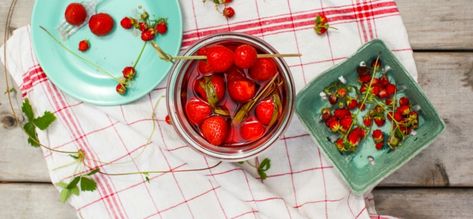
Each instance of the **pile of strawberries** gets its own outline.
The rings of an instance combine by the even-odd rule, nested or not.
[[[273,59],[265,58],[257,58],[257,51],[253,46],[246,44],[239,45],[233,50],[228,46],[217,44],[199,49],[197,55],[206,56],[207,60],[199,61],[194,77],[189,81],[191,90],[186,91],[188,98],[185,103],[185,113],[189,121],[194,127],[210,144],[218,146],[225,144],[252,142],[262,137],[270,127],[275,124],[282,111],[282,107],[279,90],[276,84],[279,80],[277,65]]]
[[[162,35],[166,33],[168,29],[167,19],[165,18],[150,19],[149,14],[145,11],[137,18],[129,17],[125,17],[121,20],[120,25],[125,29],[131,29],[133,28],[137,30],[141,31],[141,39],[146,42],[147,41],[154,40],[157,35],[160,34]]]
[[[327,99],[331,106],[321,110],[321,117],[327,127],[331,132],[336,133],[338,137],[334,142],[338,150],[343,153],[348,152],[354,152],[362,141],[367,137],[370,132],[376,149],[381,150],[387,145],[390,149],[394,149],[399,146],[408,135],[412,134],[413,130],[417,129],[419,125],[419,119],[418,112],[413,109],[411,102],[407,97],[403,96],[397,100],[398,96],[397,94],[398,88],[389,78],[387,72],[391,69],[388,67],[382,68],[382,62],[379,57],[371,62],[371,66],[367,67],[364,63],[357,67],[358,79],[358,83],[351,85],[347,84],[344,78],[331,84],[323,90],[323,97]],[[380,129],[386,125],[386,120],[390,121],[391,130],[385,133]],[[359,114],[363,122],[358,122]],[[376,129],[372,128],[375,124],[378,128]]]

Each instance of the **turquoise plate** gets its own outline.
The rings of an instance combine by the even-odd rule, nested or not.
[[[416,82],[382,41],[375,40],[368,43],[358,50],[357,53],[344,62],[328,70],[312,81],[297,95],[296,108],[296,113],[327,156],[340,172],[342,177],[347,183],[355,194],[362,194],[372,189],[375,185],[404,164],[429,145],[444,129],[445,125],[432,105]],[[397,100],[401,96],[408,96],[412,104],[420,107],[419,114],[419,126],[415,136],[408,136],[396,150],[391,151],[386,147],[382,150],[376,150],[373,140],[369,138],[362,141],[355,152],[350,154],[341,154],[330,140],[332,135],[321,121],[321,109],[329,106],[328,101],[322,99],[320,94],[324,88],[342,76],[346,79],[348,84],[352,84],[357,78],[356,67],[363,61],[370,63],[379,54],[384,65],[388,65],[392,68],[388,73],[388,77],[400,87],[405,87],[406,89],[397,93]],[[381,128],[384,133],[389,132],[391,123],[387,120],[385,125]],[[362,125],[362,117],[367,110],[358,115],[357,119]],[[374,123],[373,128],[378,128]],[[371,131],[367,136],[371,136]]]
[[[68,4],[78,0],[36,0],[31,21],[33,45],[38,60],[50,80],[60,89],[71,96],[83,101],[100,105],[116,105],[128,103],[138,99],[154,89],[166,76],[173,64],[159,59],[149,42],[137,67],[137,76],[128,90],[127,94],[122,96],[114,92],[117,82],[107,75],[98,71],[93,67],[85,63],[60,47],[40,26],[44,27],[56,37],[61,40],[57,27],[64,19],[64,11]],[[178,54],[181,45],[182,35],[182,17],[179,2],[175,0],[103,0],[97,7],[97,12],[105,12],[111,15],[115,21],[115,26],[112,32],[104,37],[98,37],[91,33],[87,25],[83,27],[64,42],[66,46],[87,59],[92,61],[118,78],[122,75],[121,71],[126,66],[132,65],[143,45],[139,35],[130,30],[124,30],[120,25],[120,20],[126,16],[136,16],[139,4],[153,17],[167,17],[169,26],[167,35],[157,37],[157,41],[164,51],[172,55]],[[79,41],[87,38],[91,44],[91,48],[83,54],[77,50]]]

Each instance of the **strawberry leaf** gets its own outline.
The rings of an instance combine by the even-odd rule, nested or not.
[[[35,147],[39,147],[40,145],[38,137],[36,130],[36,128],[33,123],[29,122],[23,126],[24,133],[25,132],[28,136],[28,142],[31,146]]]
[[[96,188],[96,183],[93,179],[86,177],[81,177],[80,183],[81,191],[94,191]]]
[[[33,121],[34,119],[34,113],[31,105],[28,98],[26,98],[23,103],[22,106],[22,111],[26,116],[28,120],[29,121]]]
[[[269,158],[265,158],[260,164],[258,167],[257,171],[259,176],[260,176],[261,180],[265,180],[267,177],[266,171],[268,171],[270,169],[271,165],[271,160]]]
[[[62,191],[61,189],[60,196],[60,200],[63,204],[64,203],[71,197],[72,193],[72,191],[68,189],[63,189]]]
[[[75,177],[67,186],[66,189],[71,189],[75,187],[77,187],[77,185],[79,182],[81,178],[81,176],[79,176]]]
[[[51,124],[56,120],[56,118],[54,114],[48,111],[46,111],[43,115],[43,116],[36,118],[33,121],[34,125],[40,129],[41,130],[46,130],[49,126]]]

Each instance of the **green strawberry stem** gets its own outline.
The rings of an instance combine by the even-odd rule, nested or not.
[[[25,134],[29,137],[31,141],[33,141],[39,145],[39,146],[51,151],[59,153],[68,154],[78,154],[78,152],[76,151],[64,151],[55,149],[48,146],[44,145],[37,140],[36,141],[36,137],[30,135],[29,133],[25,132]]]
[[[92,66],[98,70],[99,71],[106,74],[118,82],[120,82],[120,80],[104,69],[100,66],[89,60],[77,54],[73,51],[67,47],[43,26],[40,26],[40,28],[44,31],[60,46],[66,51],[72,55],[78,58],[84,62]]]
[[[217,167],[224,162],[220,161],[218,162],[212,166],[207,167],[203,168],[190,169],[176,170],[173,169],[169,170],[163,170],[143,171],[128,172],[118,173],[109,173],[101,171],[100,169],[94,168],[87,166],[89,169],[93,170],[97,170],[97,172],[103,174],[103,175],[114,176],[134,175],[138,174],[142,175],[155,174],[176,173],[181,172],[194,172],[208,170],[209,170]]]
[[[138,56],[133,65],[133,68],[137,68],[136,67],[139,62],[141,58],[145,48],[147,44],[147,42],[145,42],[142,47],[140,51]]]
[[[370,95],[371,91],[371,89],[372,83],[375,77],[375,72],[376,74],[378,66],[377,68],[379,62],[380,56],[378,55],[376,59],[375,64],[373,68],[371,78],[367,90],[366,88],[366,93],[360,106],[365,106],[367,100],[369,95]],[[353,123],[354,125],[353,121],[348,130],[347,133],[351,133],[350,132],[353,127]],[[344,137],[344,140],[346,140],[347,136],[346,134]],[[360,109],[358,109],[357,112],[360,112]]]

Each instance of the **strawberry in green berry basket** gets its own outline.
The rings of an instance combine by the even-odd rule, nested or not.
[[[400,96],[398,87],[393,79],[386,73],[391,69],[387,66],[384,66],[380,57],[376,57],[367,66],[363,61],[356,69],[357,79],[348,84],[343,77],[324,88],[320,96],[327,101],[328,106],[321,109],[320,116],[331,134],[337,137],[333,142],[336,148],[342,153],[351,153],[355,151],[360,143],[364,142],[364,138],[372,138],[376,149],[381,150],[385,149],[394,150],[410,135],[415,135],[414,130],[419,127],[419,114],[407,96]],[[327,19],[321,16],[319,22],[325,23]],[[380,129],[372,130],[373,127],[377,127]],[[330,139],[336,138],[331,136]]]

